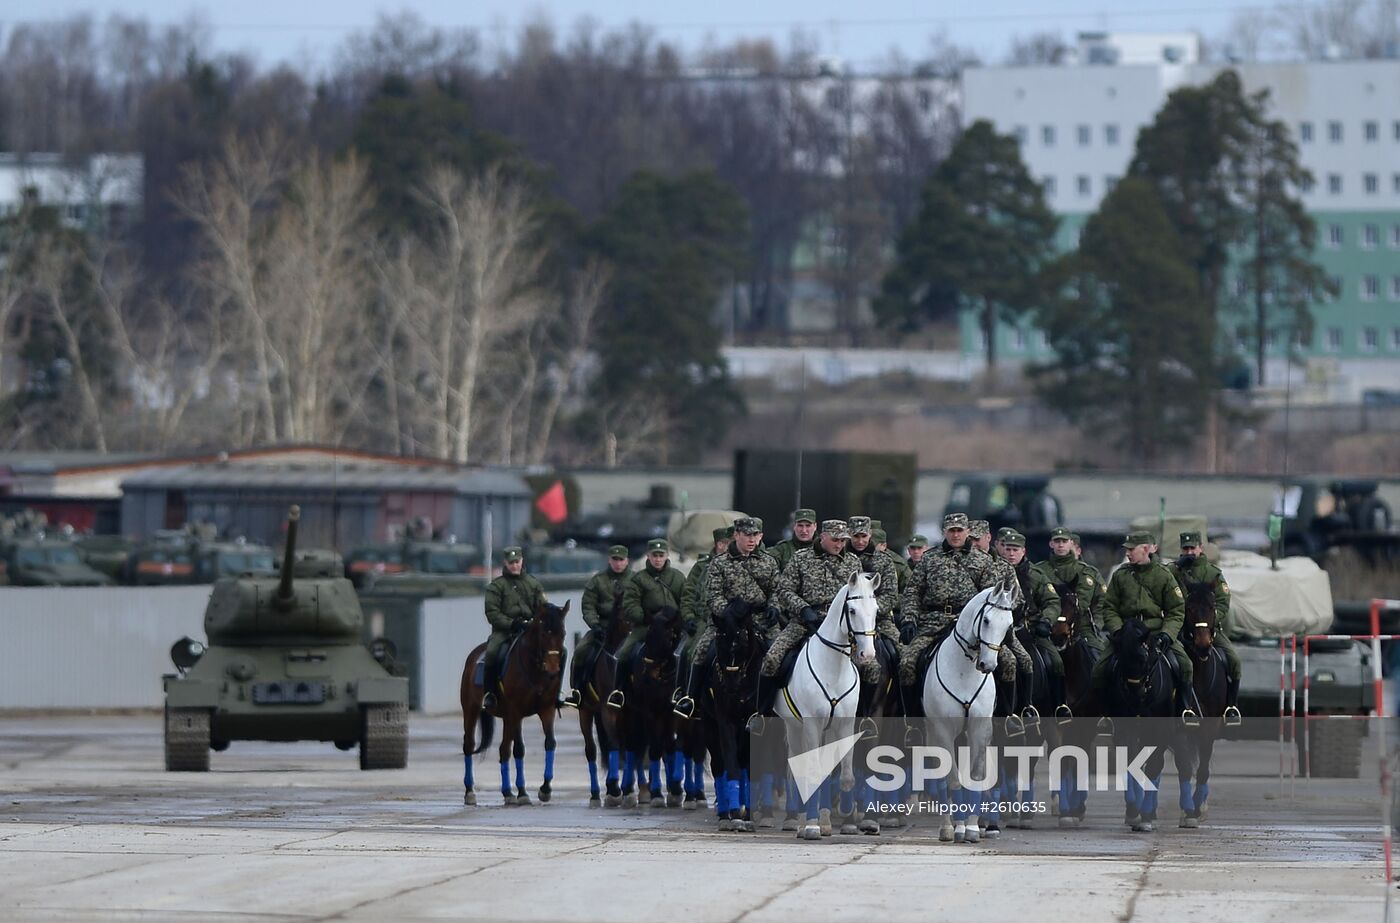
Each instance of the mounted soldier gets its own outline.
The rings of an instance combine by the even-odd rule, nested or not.
[[[1052,582],[1040,571],[1033,567],[1025,552],[1025,536],[1013,529],[997,542],[997,554],[1013,569],[1020,591],[1021,600],[1013,610],[1013,631],[1008,637],[1002,653],[1010,652],[1018,669],[1016,699],[1012,713],[1021,716],[1031,705],[1033,665],[1014,629],[1024,626],[1032,644],[1043,653],[1048,674],[1049,700],[1054,706],[1057,717],[1070,717],[1064,701],[1064,669],[1062,660],[1050,639],[1051,627],[1060,614],[1061,604],[1058,593]],[[1007,657],[1001,657],[1001,666],[1004,671]]]
[[[1076,636],[1084,639],[1098,658],[1104,653],[1104,642],[1099,630],[1103,600],[1107,590],[1107,583],[1093,566],[1079,559],[1076,553],[1076,534],[1061,526],[1052,531],[1049,542],[1050,556],[1047,560],[1034,564],[1034,568],[1052,583],[1060,596],[1074,595],[1077,599],[1077,619],[1073,629]]]
[[[1180,557],[1167,565],[1183,594],[1188,593],[1190,584],[1208,584],[1213,590],[1217,625],[1210,645],[1224,653],[1228,667],[1228,678],[1226,688],[1226,709],[1223,717],[1227,726],[1236,726],[1242,721],[1237,702],[1241,678],[1241,661],[1227,634],[1228,618],[1230,607],[1230,589],[1220,569],[1207,560],[1203,552],[1203,536],[1199,531],[1180,532]]]
[[[1103,612],[1104,628],[1111,635],[1119,631],[1127,619],[1140,618],[1148,630],[1155,633],[1158,647],[1168,658],[1175,687],[1176,709],[1189,724],[1197,719],[1198,711],[1192,707],[1192,665],[1179,638],[1185,619],[1184,593],[1170,570],[1152,559],[1153,536],[1147,532],[1133,532],[1127,536],[1122,546],[1127,552],[1128,562],[1114,572],[1104,599]],[[1093,688],[1102,695],[1106,687],[1114,657],[1099,659],[1093,674]]]
[[[711,559],[705,576],[704,607],[710,619],[715,619],[735,600],[748,605],[751,619],[770,638],[777,630],[776,617],[770,613],[770,605],[778,579],[778,562],[762,548],[763,520],[746,516],[734,520],[734,537],[726,552]],[[714,649],[714,628],[709,625],[696,643],[687,691],[676,703],[675,714],[689,719],[694,713],[697,681],[706,674]]]
[[[969,538],[969,522],[965,513],[948,513],[943,520],[944,539],[940,547],[923,554],[906,589],[902,603],[902,614],[916,619],[916,635],[902,651],[899,668],[900,680],[907,714],[916,715],[921,701],[921,691],[916,687],[919,659],[927,648],[946,635],[956,622],[963,608],[973,596],[997,582],[999,572],[990,556],[974,547]]]
[[[677,666],[677,687],[673,694],[672,705],[676,704],[684,694],[689,685],[688,669],[700,636],[709,627],[709,615],[704,603],[705,581],[711,560],[726,553],[733,539],[734,531],[732,526],[715,528],[712,532],[712,545],[710,551],[700,555],[687,575],[684,587],[681,611],[683,620],[684,639]]]
[[[990,533],[990,523],[986,520],[970,520],[969,525],[969,541],[979,550],[990,555],[992,554],[992,539]],[[999,536],[1008,531],[1010,527],[1005,527],[997,532]]]
[[[615,612],[622,612],[625,588],[628,581],[628,549],[622,545],[613,545],[608,550],[608,568],[594,574],[584,588],[581,602],[582,616],[589,629],[576,647],[571,678],[571,691],[564,701],[565,705],[577,708],[582,704],[582,690],[593,673],[598,656],[604,651],[609,622]]]
[[[782,675],[789,654],[798,650],[804,640],[820,626],[838,592],[848,584],[852,575],[861,572],[860,559],[847,548],[850,535],[846,520],[824,520],[816,545],[798,553],[779,578],[775,600],[787,623],[769,648],[761,667],[761,685],[757,711],[762,715],[771,710],[777,693],[783,683]]]
[[[542,585],[533,577],[525,573],[523,549],[518,546],[509,546],[502,551],[502,574],[490,582],[485,591],[485,613],[491,632],[483,658],[484,664],[482,709],[490,711],[496,708],[495,692],[500,678],[500,652],[520,632],[546,601]]]
[[[632,629],[618,653],[618,687],[609,695],[608,706],[615,708],[623,707],[635,672],[633,661],[655,615],[664,608],[672,608],[679,612],[682,604],[685,577],[669,563],[669,545],[665,539],[653,539],[648,542],[646,563],[643,569],[633,574],[624,589],[624,611]]]
[[[805,508],[794,511],[792,527],[794,537],[781,541],[772,547],[768,552],[777,560],[780,573],[787,566],[798,551],[813,547],[816,541],[817,521],[815,510]]]
[[[876,595],[877,608],[876,633],[883,641],[877,643],[877,659],[858,666],[862,681],[867,684],[878,683],[882,667],[892,675],[896,671],[899,657],[900,632],[895,620],[895,613],[900,601],[900,582],[892,557],[879,550],[875,537],[877,521],[864,516],[853,516],[848,521],[848,550],[858,558],[861,572],[877,574],[880,580]]]

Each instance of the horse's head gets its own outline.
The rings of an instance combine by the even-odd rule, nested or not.
[[[979,672],[990,674],[996,670],[1000,651],[1013,620],[1013,612],[1019,597],[1019,589],[1013,577],[974,596],[961,612],[957,628],[963,647],[973,654]]]
[[[682,625],[681,611],[672,606],[665,606],[653,614],[643,642],[642,650],[643,668],[646,673],[653,678],[659,678],[661,672],[666,666],[674,663],[673,655],[677,645]]]
[[[546,676],[552,678],[560,673],[565,633],[565,622],[570,604],[568,600],[562,608],[544,600],[537,609],[534,617],[526,629],[524,640],[535,655],[537,668]]]
[[[1122,627],[1113,636],[1113,648],[1118,660],[1118,671],[1130,690],[1136,690],[1139,695],[1145,695],[1145,681],[1154,662],[1157,654],[1153,641],[1153,633],[1143,620],[1136,618],[1125,619]]]
[[[1209,582],[1188,582],[1185,600],[1185,623],[1190,633],[1193,649],[1197,656],[1202,656],[1209,651],[1219,626],[1215,606],[1215,589]]]
[[[736,687],[747,679],[744,668],[754,645],[755,630],[752,621],[750,604],[741,599],[732,599],[724,609],[714,618],[716,662],[721,668],[720,682],[725,688]]]
[[[1051,642],[1057,649],[1064,650],[1076,640],[1076,632],[1080,611],[1080,601],[1077,590],[1078,575],[1073,581],[1055,584],[1055,588],[1059,596],[1060,612],[1051,625]]]
[[[859,663],[869,663],[875,659],[874,637],[878,605],[875,596],[880,584],[879,573],[857,573],[851,576],[846,586],[833,602],[833,606],[840,604],[843,608],[842,619],[850,641],[853,645],[853,659]]]

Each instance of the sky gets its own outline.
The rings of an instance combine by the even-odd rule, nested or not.
[[[930,35],[941,31],[957,44],[970,47],[986,61],[999,61],[1013,35],[1054,29],[1070,41],[1078,30],[1171,31],[1194,29],[1208,36],[1224,33],[1236,10],[1269,8],[1260,0],[983,0],[977,3],[822,0],[708,0],[704,3],[660,3],[635,0],[544,0],[540,2],[421,0],[249,0],[202,4],[181,0],[5,0],[0,7],[0,30],[16,22],[64,18],[84,11],[101,19],[115,12],[163,23],[181,21],[197,10],[210,27],[216,51],[250,51],[261,64],[284,62],[313,67],[330,61],[330,52],[350,34],[372,25],[380,12],[414,11],[432,25],[478,28],[484,39],[510,45],[524,22],[544,14],[563,32],[582,17],[590,17],[607,28],[637,21],[653,26],[658,36],[688,49],[743,37],[768,37],[784,49],[795,29],[806,31],[818,39],[821,54],[860,69],[895,49],[915,61],[928,49]]]

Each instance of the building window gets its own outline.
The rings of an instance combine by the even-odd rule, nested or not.
[[[1299,135],[1301,143],[1311,143],[1313,140],[1313,126],[1311,122],[1305,121],[1299,124]]]
[[[1344,241],[1344,232],[1342,226],[1337,224],[1330,224],[1327,226],[1326,245],[1329,249],[1337,249],[1341,247]]]
[[[1052,147],[1055,145],[1056,136],[1055,127],[1050,125],[1044,125],[1041,130],[1042,142],[1045,147]]]
[[[1369,352],[1374,352],[1378,350],[1379,346],[1379,332],[1377,328],[1367,327],[1363,329],[1361,337],[1361,346],[1364,351]]]
[[[1042,181],[1045,195],[1051,197],[1056,196],[1056,180],[1054,176],[1045,176]]]
[[[1327,351],[1337,351],[1341,349],[1343,338],[1343,333],[1341,328],[1337,327],[1331,327],[1327,328],[1326,345]]]
[[[1368,224],[1363,227],[1362,242],[1363,249],[1375,249],[1379,244],[1380,235],[1379,226],[1372,224]]]
[[[1336,143],[1340,143],[1343,139],[1343,134],[1342,123],[1339,121],[1329,121],[1328,128],[1329,141]]]
[[[1105,144],[1109,146],[1116,146],[1119,141],[1119,126],[1112,124],[1104,126]]]
[[[1363,176],[1363,187],[1366,194],[1371,195],[1377,194],[1379,186],[1378,175],[1373,173],[1365,173]]]
[[[1091,195],[1091,181],[1089,176],[1085,175],[1079,175],[1076,180],[1077,194],[1082,197],[1086,197]]]
[[[1400,249],[1400,224],[1394,224],[1391,229],[1390,240],[1390,247],[1393,249]]]
[[[1393,139],[1396,141],[1400,141],[1400,120],[1398,120],[1393,122]]]
[[[1400,275],[1395,275],[1390,278],[1389,296],[1389,300],[1394,301],[1400,301]]]
[[[1088,125],[1079,125],[1077,128],[1077,141],[1080,146],[1088,146],[1091,142],[1091,127]]]
[[[1379,291],[1379,277],[1373,274],[1369,274],[1362,277],[1360,289],[1360,296],[1363,301],[1374,301],[1378,297]]]
[[[1340,174],[1332,173],[1328,175],[1328,190],[1330,194],[1336,195],[1340,195],[1342,191],[1342,178]]]
[[[1025,345],[1025,336],[1023,331],[1018,327],[1011,329],[1011,350],[1014,352],[1020,352],[1024,351]]]
[[[1378,141],[1379,135],[1379,130],[1378,123],[1374,121],[1366,121],[1364,124],[1364,137],[1366,142],[1374,142]]]
[[[1393,327],[1391,331],[1391,350],[1400,351],[1400,327]]]
[[[1329,278],[1330,284],[1330,288],[1328,292],[1324,293],[1323,301],[1330,302],[1335,301],[1338,296],[1344,291],[1344,281],[1340,275],[1334,275]]]
[[[1299,180],[1298,184],[1300,192],[1304,194],[1310,194],[1314,189],[1316,184],[1315,179],[1311,173],[1305,173]]]
[[[1022,125],[1016,125],[1013,130],[1014,135],[1019,144],[1023,146],[1026,144],[1028,137],[1028,130],[1026,126]]]
[[[1111,193],[1117,182],[1117,177],[1110,175],[1106,175],[1104,178],[1104,186],[1105,194]]]

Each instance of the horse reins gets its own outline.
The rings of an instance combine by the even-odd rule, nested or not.
[[[850,621],[851,611],[850,603],[859,600],[875,600],[874,595],[847,596],[844,602],[843,619],[847,632],[847,643],[841,644],[829,640],[822,635],[819,626],[815,633],[816,638],[824,645],[849,657],[853,653],[856,637],[867,636],[873,638],[877,634],[875,630],[865,631],[855,631]],[[804,658],[810,674],[829,703],[828,726],[839,703],[859,687],[860,678],[858,669],[853,684],[839,696],[833,697],[812,665],[810,659],[810,644],[804,647]],[[798,719],[802,717],[784,686],[784,697],[789,708]]]

